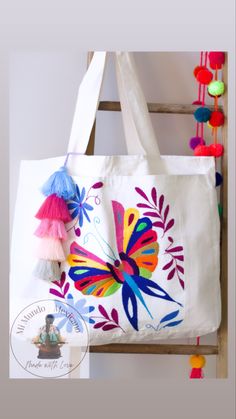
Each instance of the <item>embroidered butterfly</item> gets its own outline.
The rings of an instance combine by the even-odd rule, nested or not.
[[[112,205],[115,224],[116,240],[119,257],[114,259],[113,263],[104,261],[75,242],[71,243],[70,254],[67,259],[70,266],[69,275],[75,282],[75,288],[86,295],[92,295],[96,297],[106,297],[113,294],[122,288],[122,299],[124,310],[129,321],[134,329],[138,331],[138,301],[143,305],[151,318],[153,318],[148,308],[144,299],[143,294],[159,298],[180,304],[173,300],[167,292],[155,282],[150,279],[158,263],[158,253],[159,247],[157,241],[157,234],[152,228],[152,223],[149,218],[145,217],[140,218],[139,210],[133,208],[125,209],[118,201],[112,201]]]

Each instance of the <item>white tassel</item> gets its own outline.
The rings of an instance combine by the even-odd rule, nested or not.
[[[38,278],[48,281],[55,281],[60,280],[61,274],[60,268],[58,262],[56,261],[52,261],[48,260],[40,259],[37,264],[34,270],[33,274]]]

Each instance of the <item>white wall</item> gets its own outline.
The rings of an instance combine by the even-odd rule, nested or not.
[[[17,52],[12,54],[10,62],[10,201],[11,221],[13,216],[18,177],[19,163],[21,159],[40,159],[65,154],[68,141],[78,87],[86,68],[86,52],[75,51],[33,52]],[[197,65],[199,58],[199,53],[188,52],[148,53],[135,53],[135,58],[139,74],[147,101],[169,103],[190,103],[197,98],[197,85],[192,74],[193,68]],[[90,354],[91,378],[120,377],[158,377],[162,378],[173,377],[180,377],[187,378],[189,369],[187,356],[134,355]],[[191,154],[188,144],[189,138],[195,135],[195,124],[192,116],[176,115],[155,115],[151,116],[162,154]],[[96,154],[126,154],[125,145],[120,113],[106,112],[99,112],[97,117],[96,134]],[[113,62],[111,58],[107,67],[105,82],[102,94],[102,100],[118,100],[114,74]],[[207,357],[207,365],[204,371],[207,377],[215,377],[215,356]],[[202,344],[215,342],[215,334],[201,338]],[[210,139],[210,131],[206,128],[206,137]],[[194,339],[183,342],[195,343]]]

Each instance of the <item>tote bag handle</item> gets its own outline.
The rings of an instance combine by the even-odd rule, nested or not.
[[[132,54],[127,52],[115,52],[117,80],[122,112],[127,149],[129,154],[155,155],[161,165],[161,157],[145,99],[138,79]],[[89,67],[80,85],[77,100],[72,126],[68,149],[68,153],[73,153],[84,154],[87,148],[99,101],[106,63],[107,52],[94,52],[94,54]]]

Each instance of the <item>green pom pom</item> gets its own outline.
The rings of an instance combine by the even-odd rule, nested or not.
[[[208,91],[210,95],[215,96],[219,96],[223,94],[225,86],[224,87],[224,82],[217,80],[210,82],[210,84],[208,86]]]
[[[220,217],[222,217],[223,212],[223,208],[221,204],[218,204],[218,212]]]

